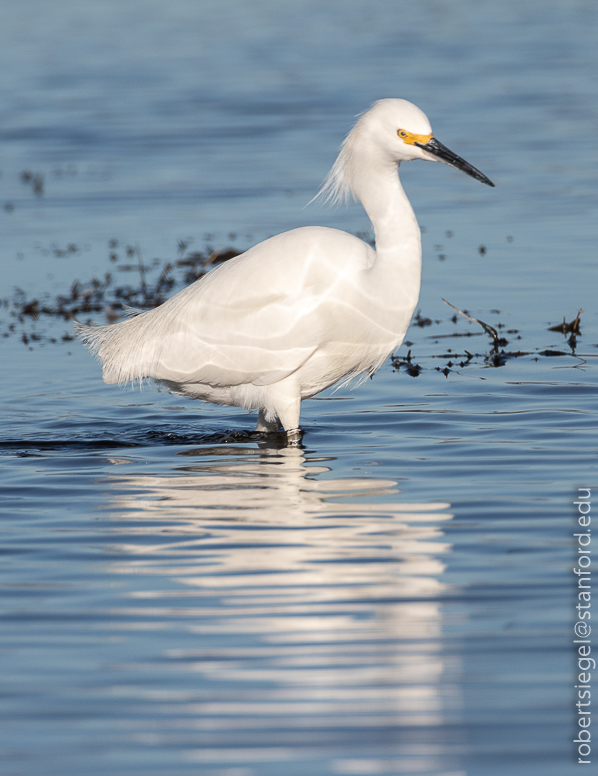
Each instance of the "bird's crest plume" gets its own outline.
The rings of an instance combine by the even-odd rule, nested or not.
[[[322,204],[329,203],[333,205],[340,204],[345,204],[357,198],[353,183],[356,171],[357,161],[355,151],[362,134],[362,117],[366,114],[358,114],[358,120],[343,142],[336,160],[317,194],[308,204],[315,202]]]

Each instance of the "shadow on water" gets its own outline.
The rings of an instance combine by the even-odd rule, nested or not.
[[[121,434],[103,438],[85,438],[63,439],[59,438],[22,440],[8,439],[0,440],[0,455],[24,457],[56,453],[73,454],[101,452],[112,449],[140,448],[149,445],[160,447],[170,445],[193,445],[214,446],[255,443],[259,449],[279,450],[288,447],[289,443],[285,432],[268,433],[242,430],[233,430],[217,433],[204,433],[192,434],[153,428],[136,428],[123,430]],[[221,452],[226,455],[232,450],[228,447]]]

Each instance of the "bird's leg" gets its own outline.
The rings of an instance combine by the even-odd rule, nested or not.
[[[263,409],[260,409],[256,427],[256,431],[261,432],[275,432],[279,429],[281,424],[279,418],[275,415],[273,416]]]
[[[303,435],[303,431],[299,426],[300,404],[300,399],[298,398],[287,405],[284,410],[277,409],[278,413],[287,436],[288,445],[292,447],[300,445]]]
[[[285,431],[290,445],[295,445],[300,443],[303,433],[299,427],[301,396],[299,388],[294,377],[292,376],[268,387],[268,401],[269,407],[268,411],[261,410],[258,422],[258,427],[267,430],[263,427],[269,424],[269,418],[277,418]]]
[[[292,431],[299,430],[299,424],[301,397],[298,389],[294,382],[290,380],[284,380],[272,387],[270,398],[273,404],[274,410],[287,434]]]
[[[286,431],[288,444],[292,447],[300,445],[304,433],[301,428],[289,429],[291,430]]]

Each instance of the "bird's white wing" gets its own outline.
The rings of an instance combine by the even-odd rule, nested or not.
[[[249,309],[220,302],[215,306],[208,302],[204,305],[209,321],[190,314],[188,320],[183,310],[175,331],[156,334],[155,359],[149,376],[180,383],[206,383],[213,386],[230,386],[248,383],[264,385],[281,380],[299,368],[318,349],[312,323],[306,317],[308,308],[298,300],[294,305],[285,304],[285,298],[274,300],[270,297],[266,300],[255,299],[264,303],[259,309]]]
[[[282,379],[301,367],[322,343],[322,330],[329,330],[339,300],[335,291],[371,265],[373,252],[365,243],[345,233],[326,228],[308,227],[277,235],[222,265],[157,308],[113,326],[85,330],[83,336],[98,353],[104,364],[105,382],[124,382],[137,378],[149,377],[179,383],[203,383],[215,386],[231,386],[245,384],[266,385]]]

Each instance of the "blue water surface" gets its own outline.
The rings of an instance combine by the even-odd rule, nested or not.
[[[184,776],[354,775],[433,776],[555,775],[578,773],[573,634],[576,597],[574,523],[577,488],[596,486],[597,370],[596,247],[597,6],[588,0],[340,2],[98,0],[95,4],[26,0],[0,8],[0,228],[2,233],[0,435],[2,733],[0,770],[10,776]],[[147,386],[142,391],[103,385],[99,365],[71,336],[71,322],[59,316],[21,314],[26,300],[46,305],[110,271],[116,284],[138,283],[139,255],[152,280],[163,264],[193,250],[244,249],[269,235],[304,224],[324,224],[368,236],[368,220],[358,205],[327,209],[310,204],[356,114],[382,96],[411,99],[429,114],[436,136],[496,182],[493,191],[442,165],[404,164],[400,174],[425,233],[421,311],[397,357],[362,385],[326,391],[302,405],[303,448],[251,434],[256,418],[240,409],[202,405]],[[508,342],[499,354],[479,325],[454,315],[441,299],[494,326]],[[574,318],[583,309],[577,340],[548,328]]]

